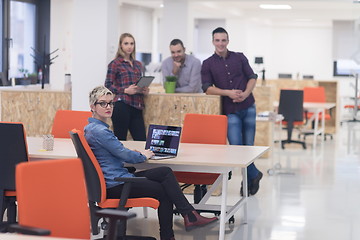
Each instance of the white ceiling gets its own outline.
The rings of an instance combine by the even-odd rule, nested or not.
[[[188,0],[189,6],[194,14],[196,14],[195,18],[242,18],[251,19],[255,21],[259,21],[266,22],[270,24],[280,24],[283,22],[310,22],[313,24],[329,24],[333,20],[349,20],[360,19],[360,1],[352,0],[280,0],[276,1],[262,0],[192,0]],[[120,3],[124,3],[141,6],[154,9],[161,11],[160,5],[165,1],[162,0],[119,0]],[[292,10],[268,10],[260,9],[258,5],[263,3],[270,4],[287,4],[291,6]],[[182,2],[187,0],[178,0]]]

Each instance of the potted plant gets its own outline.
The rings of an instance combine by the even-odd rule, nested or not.
[[[35,72],[28,74],[28,77],[32,85],[33,84],[37,84],[38,78],[38,74]]]
[[[24,77],[20,79],[20,84],[23,85],[27,85],[31,84],[31,81],[32,80],[28,79],[28,73],[29,73],[28,69],[21,68],[20,70],[19,68],[19,72],[21,72],[23,76]]]
[[[164,84],[166,94],[167,93],[175,93],[176,84],[177,78],[176,76],[166,76],[165,78],[166,80]]]

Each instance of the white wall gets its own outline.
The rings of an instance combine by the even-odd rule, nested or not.
[[[154,10],[148,8],[136,6],[128,4],[122,4],[120,8],[118,27],[118,31],[120,34],[126,32],[131,33],[134,37],[136,41],[136,51],[138,52],[151,53],[152,49],[153,34],[152,29],[153,31],[153,14]]]
[[[50,81],[52,89],[63,89],[65,73],[70,73],[72,82],[72,109],[77,110],[89,110],[88,101],[88,93],[96,86],[104,84],[106,75],[107,65],[114,56],[117,48],[118,35],[118,30],[117,26],[119,13],[118,0],[109,0],[105,1],[101,0],[51,0],[51,49],[58,47],[60,48],[59,57],[50,68],[51,72],[51,77]]]
[[[230,37],[229,50],[244,52],[253,66],[254,56],[264,57],[264,63],[266,70],[266,79],[276,79],[279,73],[292,73],[295,79],[298,72],[299,75],[314,75],[316,80],[328,80],[333,79],[332,70],[333,53],[341,47],[349,47],[341,42],[341,38],[347,39],[346,35],[352,34],[349,29],[344,29],[339,25],[334,29],[331,22],[315,26],[308,24],[299,24],[295,26],[288,26],[284,24],[257,21],[248,17],[234,17],[214,19],[210,17],[201,19],[195,18],[196,14],[186,5],[187,13],[180,16],[188,16],[187,20],[176,18],[172,21],[169,15],[165,20],[163,12],[144,7],[137,7],[127,4],[119,5],[118,0],[51,0],[51,50],[59,48],[59,56],[51,67],[51,86],[56,89],[63,89],[65,73],[71,73],[73,84],[73,109],[88,109],[87,102],[87,94],[93,87],[104,83],[108,63],[113,58],[116,51],[120,32],[130,32],[135,36],[137,44],[137,51],[159,53],[164,57],[169,56],[168,42],[175,37],[183,38],[188,51],[191,51],[202,60],[212,54],[214,50],[211,41],[211,32],[215,27],[222,25],[228,30]],[[340,30],[341,37],[336,37]],[[174,4],[173,11],[177,11]],[[171,15],[171,11],[165,14]]]

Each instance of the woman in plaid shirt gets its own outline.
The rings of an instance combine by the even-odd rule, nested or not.
[[[118,49],[115,59],[109,63],[105,82],[105,86],[113,92],[115,105],[112,117],[114,132],[115,136],[120,140],[126,140],[128,130],[129,130],[133,139],[137,141],[146,141],[146,134],[143,117],[144,101],[143,95],[149,93],[149,88],[147,87],[141,88],[135,85],[135,84],[142,74],[142,63],[135,60],[135,39],[130,33],[123,33],[120,37]]]

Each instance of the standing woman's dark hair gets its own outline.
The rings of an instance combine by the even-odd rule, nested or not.
[[[133,140],[142,141],[146,140],[146,134],[143,116],[144,102],[144,94],[148,94],[150,88],[146,87],[142,88],[135,85],[137,81],[142,75],[142,64],[135,59],[135,38],[129,33],[124,33],[120,36],[118,50],[114,59],[109,63],[105,82],[105,86],[114,94],[114,100],[115,104],[112,116],[112,120],[115,136],[120,140],[126,140],[129,130]]]

